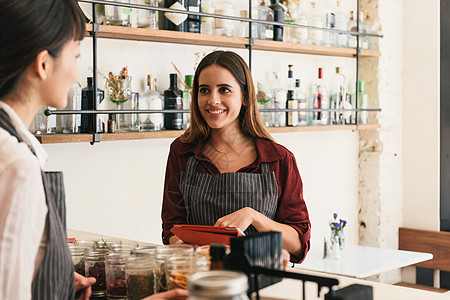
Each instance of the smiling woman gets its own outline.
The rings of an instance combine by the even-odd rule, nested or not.
[[[284,147],[276,143],[261,123],[258,112],[255,91],[251,74],[244,60],[234,52],[216,51],[206,56],[200,63],[194,76],[191,113],[191,125],[184,134],[172,143],[167,164],[162,208],[163,236],[164,243],[181,243],[180,239],[169,231],[176,224],[211,225],[226,227],[237,227],[247,234],[256,232],[277,231],[282,232],[284,248],[290,252],[292,261],[298,262],[303,260],[309,248],[310,230],[309,216],[303,197],[303,186],[294,155]]]

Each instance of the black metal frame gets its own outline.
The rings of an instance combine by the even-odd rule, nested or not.
[[[358,131],[360,127],[359,120],[359,112],[364,111],[381,111],[381,108],[371,109],[359,109],[359,67],[361,51],[360,46],[360,36],[384,37],[380,34],[364,33],[359,31],[360,25],[360,0],[357,0],[357,15],[356,17],[357,31],[346,31],[330,28],[320,28],[318,27],[267,21],[252,19],[252,6],[251,0],[249,0],[249,9],[248,18],[211,14],[199,12],[194,12],[178,10],[167,8],[111,1],[99,0],[78,0],[78,2],[92,3],[92,18],[93,28],[91,33],[93,44],[93,85],[94,91],[97,91],[97,34],[99,31],[99,25],[97,22],[97,4],[117,6],[163,12],[172,12],[198,16],[218,18],[245,22],[249,22],[249,42],[246,46],[249,52],[249,68],[252,69],[252,56],[254,41],[252,34],[252,29],[255,23],[273,25],[277,25],[287,27],[303,28],[340,33],[357,36],[356,59],[356,72],[355,109],[260,109],[261,112],[279,112],[300,111],[304,112],[327,111],[355,111],[355,124]],[[120,114],[163,113],[189,113],[191,110],[138,110],[134,111],[128,110],[97,110],[96,101],[97,93],[93,93],[94,110],[45,110],[45,115],[88,114],[107,114],[111,113]]]

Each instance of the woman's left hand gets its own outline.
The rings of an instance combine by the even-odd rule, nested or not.
[[[236,227],[243,231],[244,231],[253,223],[256,211],[249,207],[245,207],[225,216],[218,219],[214,226],[225,227]]]
[[[89,300],[91,295],[91,286],[96,283],[96,279],[92,277],[85,277],[76,272],[74,272],[75,283],[76,299],[79,300]]]

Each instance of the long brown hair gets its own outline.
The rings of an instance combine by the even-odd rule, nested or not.
[[[47,50],[52,57],[58,57],[64,45],[71,39],[82,40],[85,34],[85,18],[76,1],[72,0],[0,0],[0,98],[12,92],[15,88],[23,72],[35,59],[38,54],[43,50]]]
[[[228,70],[233,76],[239,84],[244,99],[239,116],[239,125],[242,132],[246,135],[254,138],[258,137],[274,141],[274,140],[265,128],[260,120],[254,85],[250,70],[244,60],[237,54],[231,51],[216,51],[209,54],[202,60],[198,66],[194,76],[193,83],[191,110],[191,124],[184,134],[180,138],[183,143],[190,143],[195,144],[205,140],[209,137],[210,128],[202,116],[198,104],[199,75],[204,68],[215,64]]]

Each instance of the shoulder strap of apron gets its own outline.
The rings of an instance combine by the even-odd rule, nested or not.
[[[22,139],[17,131],[13,125],[11,120],[9,116],[5,110],[4,109],[0,109],[0,128],[2,128],[8,132],[11,135],[17,138],[19,142],[22,142],[26,144],[24,140]],[[36,155],[36,154],[33,148],[29,145],[28,146],[33,154]]]
[[[186,169],[186,173],[191,174],[195,173],[196,168],[199,162],[195,157],[195,155],[192,155],[192,156],[188,158],[187,166]]]

